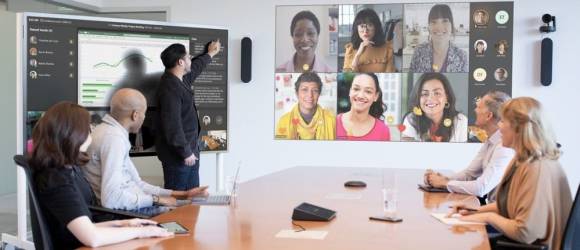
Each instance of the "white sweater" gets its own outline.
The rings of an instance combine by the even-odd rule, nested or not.
[[[88,150],[90,160],[88,164],[83,168],[85,175],[102,206],[106,208],[132,210],[152,206],[153,202],[152,195],[165,196],[171,195],[172,190],[169,190],[154,186],[142,181],[134,165],[129,156],[131,145],[128,136],[128,131],[117,122],[113,117],[106,115],[103,119],[102,123],[96,127],[92,134],[93,141]]]
[[[468,120],[466,116],[461,113],[458,113],[453,122],[454,127],[453,128],[453,133],[449,141],[450,142],[467,142],[468,134]],[[421,141],[420,136],[411,124],[409,120],[412,115],[408,115],[403,122],[405,129],[402,133],[403,138],[404,137],[412,138],[416,141]]]

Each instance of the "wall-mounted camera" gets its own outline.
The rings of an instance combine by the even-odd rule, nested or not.
[[[542,16],[542,20],[545,24],[539,28],[540,32],[546,33],[555,32],[556,30],[556,17],[549,14],[545,14]],[[549,24],[552,23],[552,25]]]

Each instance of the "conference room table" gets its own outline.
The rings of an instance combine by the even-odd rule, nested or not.
[[[188,234],[165,238],[139,239],[100,248],[105,249],[257,249],[335,249],[339,250],[366,249],[490,249],[484,225],[447,225],[434,218],[430,213],[447,213],[454,202],[463,201],[475,207],[480,205],[475,196],[444,193],[427,193],[418,189],[417,184],[422,182],[424,170],[413,169],[365,168],[328,167],[293,167],[240,184],[235,198],[230,206],[208,206],[186,205],[153,218],[157,223],[176,221],[190,230]],[[291,222],[292,210],[302,202],[306,202],[336,211],[336,218],[327,222],[293,221],[307,230],[296,234],[301,234],[310,231],[323,231],[328,232],[323,239],[310,239],[280,238],[275,236],[282,230],[300,230]],[[383,188],[395,188],[397,192],[397,215],[404,220],[399,223],[394,223],[369,220],[369,216],[384,215]],[[367,184],[367,188],[345,188],[344,183],[349,180],[361,180]]]

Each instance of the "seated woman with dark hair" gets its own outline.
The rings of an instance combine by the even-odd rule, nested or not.
[[[500,128],[503,146],[514,149],[515,155],[498,186],[496,202],[481,207],[475,212],[467,212],[465,204],[455,204],[452,213],[462,213],[461,220],[483,222],[489,224],[501,232],[504,236],[516,241],[526,243],[538,243],[546,245],[551,249],[559,249],[566,224],[572,205],[572,198],[570,188],[565,174],[558,160],[560,152],[548,122],[544,117],[541,105],[537,100],[529,97],[520,97],[507,102],[502,109],[501,114]]]
[[[40,206],[50,232],[55,249],[72,249],[84,246],[97,247],[138,238],[170,236],[174,234],[156,226],[154,221],[138,219],[112,221],[97,223],[92,223],[92,216],[87,205],[95,204],[95,197],[89,185],[79,167],[87,163],[89,159],[86,151],[91,143],[90,130],[90,117],[87,110],[76,104],[68,102],[61,102],[51,107],[38,122],[34,128],[32,136],[34,143],[33,150],[29,160],[29,164],[33,170],[33,181],[37,189]]]
[[[395,72],[392,42],[387,42],[380,20],[376,12],[372,9],[362,9],[356,16],[352,27],[351,42],[345,46],[345,55],[343,67],[343,71],[348,72],[363,72],[367,73],[380,72]]]
[[[409,108],[411,111],[404,116],[402,135],[402,140],[426,141],[441,142],[466,142],[468,134],[468,124],[467,117],[461,113],[457,111],[455,106],[456,98],[449,82],[445,75],[438,73],[425,73],[419,78],[412,91],[409,101]]]

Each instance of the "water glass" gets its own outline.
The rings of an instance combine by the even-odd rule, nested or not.
[[[395,216],[397,212],[397,203],[398,201],[397,196],[398,192],[396,189],[388,188],[384,188],[382,189],[383,201],[383,209],[385,216]]]

